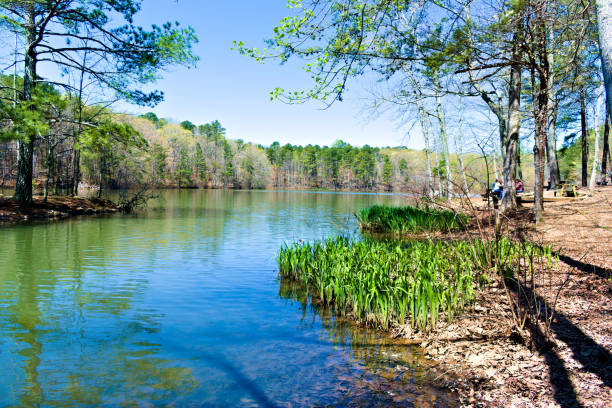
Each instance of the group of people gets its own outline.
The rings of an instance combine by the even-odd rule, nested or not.
[[[500,199],[502,199],[503,195],[503,184],[502,180],[498,179],[495,179],[495,181],[493,185],[491,190],[493,195],[494,195]],[[516,179],[516,193],[523,193],[523,184],[521,180],[520,179]]]

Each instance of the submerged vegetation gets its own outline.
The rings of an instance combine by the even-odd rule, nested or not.
[[[477,239],[469,241],[387,241],[361,240],[342,236],[311,243],[302,242],[283,246],[277,258],[281,279],[290,279],[301,283],[310,294],[342,315],[350,314],[357,322],[375,325],[387,329],[394,324],[405,324],[408,320],[412,327],[424,330],[434,327],[441,317],[451,320],[456,313],[462,310],[474,300],[476,287],[489,281],[489,272],[500,271],[506,279],[512,279],[512,266],[524,255],[544,257],[549,264],[555,261],[549,248],[543,248],[527,243],[517,243],[504,239],[496,242]]]
[[[458,213],[448,210],[443,210],[426,207],[422,208],[410,206],[396,207],[381,205],[377,205],[359,210],[356,214],[357,219],[362,229],[367,231],[402,234],[423,231],[441,231],[460,230],[465,228],[469,221],[468,215]]]

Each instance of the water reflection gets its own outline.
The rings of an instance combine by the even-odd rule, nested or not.
[[[130,405],[269,406],[446,405],[445,394],[427,387],[427,368],[418,351],[337,318],[311,302],[301,290],[278,281],[274,256],[283,241],[318,239],[332,233],[353,233],[358,229],[352,214],[360,207],[378,203],[400,203],[404,197],[287,192],[169,191],[150,204],[147,212],[128,216],[96,217],[6,227],[0,230],[0,339],[0,406]]]
[[[100,243],[96,238],[104,235],[102,224],[89,228],[86,235],[73,223],[43,226],[19,227],[2,235],[3,264],[0,270],[0,297],[2,304],[0,311],[1,342],[0,357],[4,379],[13,377],[14,384],[6,380],[0,387],[0,405],[16,404],[26,407],[49,405],[79,404],[92,405],[101,403],[138,404],[145,402],[169,402],[197,387],[198,383],[191,374],[190,369],[177,365],[176,361],[159,357],[161,349],[159,344],[148,343],[146,338],[158,331],[160,316],[141,310],[134,310],[134,301],[146,288],[147,280],[132,277],[121,279],[108,275],[110,260],[104,256],[95,256],[95,262],[87,262],[87,270],[81,266]],[[69,267],[65,263],[65,259],[73,260]]]
[[[301,306],[302,314],[302,324],[306,326],[316,325],[317,319],[322,322],[321,340],[344,352],[352,362],[352,370],[337,370],[337,387],[343,396],[333,405],[368,406],[403,406],[415,404],[415,406],[454,406],[455,402],[452,397],[430,385],[432,377],[428,369],[429,365],[418,348],[409,345],[401,339],[394,339],[373,330],[358,326],[349,320],[334,314],[333,309],[314,301],[300,283],[286,278],[279,278],[279,297],[298,302]]]

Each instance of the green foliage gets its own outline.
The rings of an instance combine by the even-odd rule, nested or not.
[[[227,129],[223,128],[219,121],[216,120],[208,124],[200,125],[198,128],[199,134],[211,140],[216,143],[219,143],[225,138],[226,130]]]
[[[191,132],[194,132],[196,128],[196,125],[191,122],[187,120],[180,123],[180,125],[182,128]]]
[[[203,154],[202,148],[200,143],[196,143],[196,152],[195,161],[196,171],[198,178],[202,181],[206,181],[207,177],[207,172],[208,170],[206,160]]]
[[[50,122],[57,122],[64,110],[68,108],[70,100],[67,96],[63,95],[50,85],[44,84],[33,89],[31,100],[14,102],[10,93],[0,93],[0,140],[26,140],[32,137],[41,137],[47,135],[51,130]],[[13,81],[13,75],[0,76],[0,86],[12,89]],[[23,78],[17,77],[17,87],[23,85]]]
[[[226,184],[233,183],[235,174],[234,173],[234,167],[232,162],[233,156],[233,152],[231,146],[227,140],[223,140],[223,153],[225,161],[225,167],[223,171],[223,175],[226,180]]]
[[[182,187],[191,185],[192,181],[191,179],[192,173],[192,168],[187,152],[183,149],[181,149],[178,163],[176,173],[176,178],[179,188]]]
[[[165,23],[161,25],[154,25],[148,30],[134,24],[134,17],[139,11],[143,0],[99,0],[95,1],[75,0],[74,1],[52,2],[42,1],[24,2],[0,1],[0,31],[29,35],[26,22],[30,18],[38,22],[34,36],[38,39],[31,52],[35,55],[40,52],[44,52],[45,57],[64,70],[84,68],[102,85],[115,91],[120,98],[142,105],[153,105],[164,97],[160,91],[144,92],[140,89],[143,84],[155,82],[159,71],[169,66],[178,64],[193,66],[198,59],[192,52],[192,47],[198,40],[192,27],[183,28],[177,23]],[[97,63],[83,61],[83,51],[98,55]],[[58,44],[57,38],[66,39]]]
[[[158,144],[154,144],[151,149],[151,157],[153,172],[153,180],[154,184],[159,184],[163,183],[166,179],[167,165],[166,161],[167,159],[167,155],[165,150],[162,146]]]
[[[359,322],[388,328],[394,324],[404,324],[408,318],[412,326],[424,330],[434,326],[443,316],[449,320],[473,300],[476,282],[486,282],[486,272],[492,270],[491,265],[500,265],[498,273],[506,273],[507,267],[525,255],[546,257],[550,265],[556,261],[549,248],[542,248],[526,243],[518,244],[504,239],[498,242],[478,240],[468,241],[361,241],[346,237],[337,237],[311,243],[303,242],[282,246],[277,258],[281,278],[300,282],[310,294],[342,315],[350,315]]]
[[[563,145],[558,152],[558,158],[560,174],[562,180],[576,183],[580,181],[581,164],[582,156],[581,137],[579,133],[573,133],[566,137]],[[592,128],[587,131],[587,146],[594,146],[595,138],[595,132]],[[593,163],[593,156],[591,153],[588,158],[588,174],[590,175]],[[603,139],[603,125],[600,130],[600,136]],[[603,146],[603,140],[600,141],[600,146]]]
[[[392,180],[394,169],[394,167],[390,160],[389,156],[387,155],[383,155],[383,157],[382,176],[381,176],[383,184],[388,185],[386,186],[390,187]]]
[[[168,122],[166,119],[162,118],[158,118],[156,114],[152,112],[148,112],[148,113],[138,116],[140,117],[148,120],[152,122],[155,126],[158,129],[166,125]]]
[[[371,207],[362,209],[357,212],[356,216],[362,229],[377,232],[404,234],[425,231],[439,231],[460,230],[465,228],[469,222],[469,218],[467,215],[456,213],[452,211],[429,208],[421,208],[409,206],[401,207],[393,207],[381,205],[376,205]]]

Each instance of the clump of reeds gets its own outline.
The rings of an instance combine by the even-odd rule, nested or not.
[[[467,215],[451,211],[431,208],[426,207],[422,208],[410,206],[397,207],[381,205],[376,205],[371,207],[365,208],[360,210],[355,214],[359,222],[361,229],[369,231],[402,234],[423,231],[440,231],[463,230],[467,225],[470,219]]]
[[[505,240],[496,242],[479,240],[446,242],[429,240],[404,242],[396,241],[363,241],[341,236],[311,243],[302,242],[283,246],[277,258],[281,278],[293,279],[301,283],[310,294],[342,315],[350,314],[359,322],[389,328],[392,323],[404,324],[408,318],[412,326],[424,330],[435,326],[441,315],[449,320],[474,299],[475,281],[482,273],[491,271],[491,265],[498,265],[500,256],[508,266],[514,257],[519,257],[525,246]],[[552,257],[546,249],[541,249],[542,253]]]

